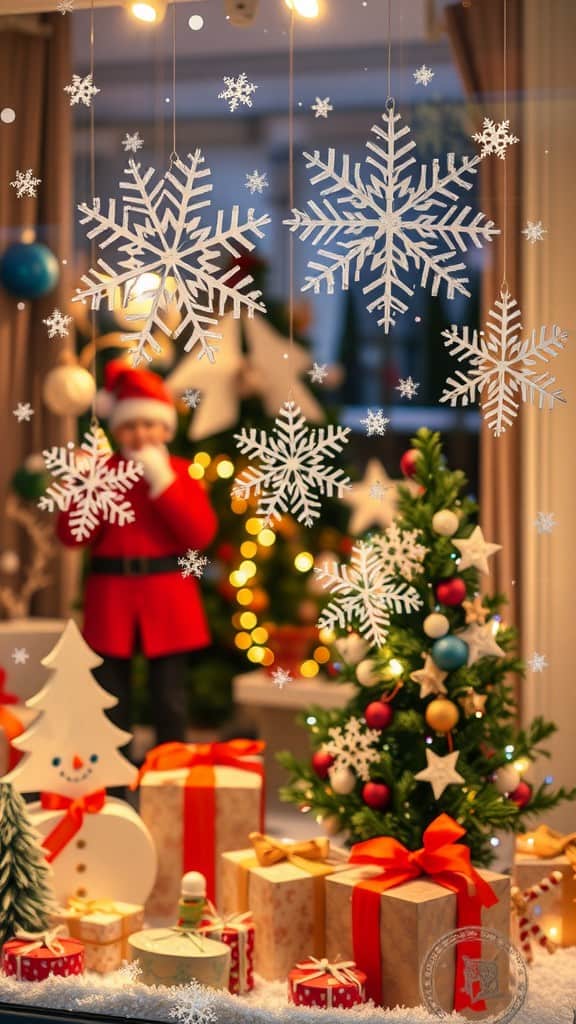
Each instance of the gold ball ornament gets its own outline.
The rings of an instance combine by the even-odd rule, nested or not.
[[[80,415],[88,410],[93,400],[96,389],[94,376],[74,361],[65,361],[48,372],[43,383],[42,394],[44,403],[51,412],[57,415]]]
[[[357,664],[355,671],[356,677],[359,683],[363,686],[369,687],[377,685],[381,680],[382,676],[375,663],[372,659],[364,659]]]
[[[440,697],[433,700],[426,709],[425,714],[425,719],[430,728],[439,733],[447,733],[455,726],[459,718],[459,711],[457,706],[451,701],[445,698]]]

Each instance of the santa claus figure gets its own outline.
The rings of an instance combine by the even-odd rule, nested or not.
[[[120,361],[112,361],[105,369],[104,392],[99,393],[97,411],[106,419],[119,451],[111,459],[113,465],[126,458],[142,463],[143,475],[130,490],[130,501],[135,513],[133,522],[122,526],[102,521],[90,537],[91,558],[84,599],[84,639],[104,661],[94,674],[102,686],[119,700],[117,706],[109,712],[111,718],[121,729],[130,730],[131,659],[140,650],[148,661],[148,682],[158,743],[185,739],[187,712],[185,681],[189,653],[207,645],[211,640],[202,605],[198,582],[193,576],[183,577],[177,559],[189,549],[200,551],[210,544],[216,532],[217,520],[203,487],[188,475],[189,461],[170,455],[166,445],[174,437],[177,421],[175,406],[161,378],[145,369],[134,369]],[[70,511],[60,513],[56,529],[60,539],[65,545],[78,546],[70,528]]]

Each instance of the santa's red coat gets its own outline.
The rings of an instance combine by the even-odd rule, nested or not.
[[[148,658],[204,647],[210,642],[210,634],[201,601],[198,582],[194,577],[182,578],[181,570],[173,572],[142,576],[90,574],[85,585],[83,636],[91,648],[101,654],[118,657],[130,657],[138,646]],[[216,534],[217,520],[203,487],[188,475],[188,460],[170,455],[170,464],[177,478],[156,498],[149,498],[149,484],[141,477],[126,495],[135,511],[134,521],[123,526],[102,522],[87,541],[93,557],[132,558],[140,556],[153,557],[184,555],[187,549],[203,550]],[[81,546],[70,533],[69,513],[61,512],[57,521],[57,535],[68,546]],[[110,462],[115,466],[121,459],[115,454]]]

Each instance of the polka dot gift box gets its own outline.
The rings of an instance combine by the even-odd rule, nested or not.
[[[354,961],[344,961],[331,963],[325,958],[321,959],[311,956],[306,961],[299,963],[288,973],[288,993],[289,1001],[296,1005],[312,1007],[348,1009],[366,1001],[366,993],[365,989],[366,975],[357,969]]]
[[[59,927],[42,933],[19,932],[2,947],[2,970],[6,976],[28,981],[44,981],[49,975],[66,977],[84,974],[84,947],[82,942],[76,939],[62,936],[63,928]]]

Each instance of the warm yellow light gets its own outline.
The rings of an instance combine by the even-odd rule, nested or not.
[[[319,13],[319,4],[318,0],[285,0],[286,6],[302,17],[312,19],[318,17]]]
[[[253,536],[260,533],[262,528],[262,520],[255,517],[251,517],[246,521],[245,528],[247,533]]]
[[[231,507],[232,511],[236,514],[244,514],[247,508],[248,504],[245,499],[241,498],[234,497],[231,501]]]
[[[403,667],[402,663],[395,658],[391,658],[387,666],[390,672],[394,677],[398,677],[402,675],[403,671]]]
[[[243,586],[247,583],[247,578],[244,573],[239,570],[233,570],[229,576],[229,581],[231,585],[238,588]]]
[[[166,12],[166,0],[129,0],[128,5],[128,9],[134,18],[149,24],[154,24],[162,21]]]
[[[274,655],[272,651],[268,648],[264,648],[263,653],[262,664],[267,667],[268,667],[274,663]]]
[[[161,278],[157,275],[153,273],[145,273],[126,283],[126,294],[130,300],[140,298],[143,296],[148,296],[152,293],[157,292],[159,286],[161,282]],[[145,4],[141,6],[147,7],[149,5]]]
[[[198,463],[193,463],[188,468],[188,473],[193,480],[199,480],[203,478],[205,474],[205,470],[203,466]]]
[[[250,636],[247,632],[238,632],[235,637],[235,645],[241,650],[248,650],[251,646],[252,642]]]
[[[314,563],[314,557],[310,552],[304,551],[297,554],[294,560],[294,565],[297,570],[302,573],[307,572],[311,569]]]
[[[211,456],[206,452],[201,451],[195,455],[194,461],[205,468],[210,465],[211,460]]]
[[[314,657],[317,662],[321,664],[328,662],[330,659],[330,652],[328,648],[324,646],[318,646],[314,651]]]
[[[269,635],[267,630],[263,626],[259,626],[252,631],[251,636],[253,643],[260,645],[264,645],[268,639]]]
[[[251,589],[247,588],[243,588],[238,591],[236,597],[237,601],[240,605],[245,606],[250,605],[253,599],[253,593]]]
[[[244,541],[240,547],[240,552],[244,559],[252,559],[256,555],[257,551],[257,544],[253,541]]]
[[[325,627],[319,630],[319,638],[323,644],[332,644],[335,640],[335,632],[329,628]]]
[[[251,647],[247,654],[248,659],[253,662],[257,664],[261,664],[263,662],[265,653],[263,647]]]
[[[553,926],[548,929],[548,934],[551,939],[556,939],[558,936],[558,931],[559,931],[558,927],[554,926]]]
[[[303,662],[300,667],[300,673],[302,677],[307,678],[312,678],[318,674],[319,670],[319,666],[317,662],[311,659]]]
[[[530,760],[526,757],[522,757],[513,762],[513,765],[517,772],[522,775],[527,771],[531,764]]]
[[[256,626],[257,622],[257,617],[254,612],[246,611],[240,614],[239,620],[241,625],[243,629],[247,630],[251,630]]]
[[[223,479],[227,479],[231,477],[234,473],[234,465],[229,459],[225,459],[218,463],[217,469],[217,473],[219,477]]]
[[[267,527],[259,532],[257,540],[260,545],[264,547],[269,547],[273,545],[276,540],[276,536],[274,532]]]
[[[239,571],[244,574],[245,578],[245,582],[256,574],[257,568],[255,563],[251,560],[244,560],[239,567]]]

